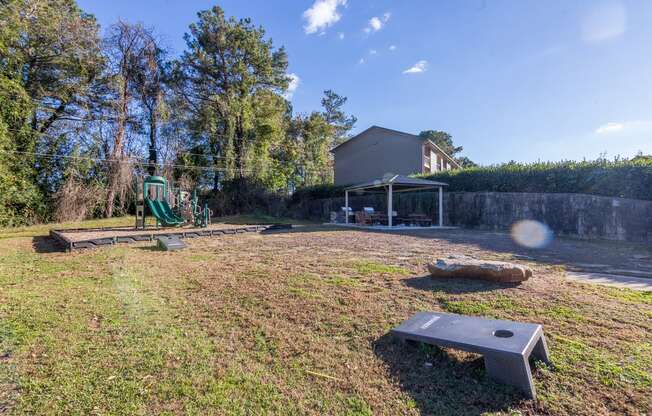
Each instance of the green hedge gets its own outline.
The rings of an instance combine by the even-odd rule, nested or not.
[[[315,199],[320,199],[338,197],[343,197],[346,186],[338,186],[330,184],[321,185],[299,188],[292,194],[292,202],[297,203],[301,201]]]
[[[505,192],[566,193],[579,193],[639,199],[652,200],[652,158],[637,158],[632,160],[568,162],[521,164],[512,163],[487,167],[480,167],[451,171],[425,176],[425,178],[449,183],[449,191],[458,191],[477,192],[482,191]]]
[[[484,167],[477,167],[443,172],[431,175],[421,175],[425,178],[449,183],[449,191],[479,192],[483,191],[500,192],[567,193],[578,193],[620,197],[636,199],[652,200],[652,157],[638,157],[631,160],[620,160],[610,161],[604,160],[576,162],[571,161],[524,164],[514,163]],[[343,186],[323,185],[314,187],[298,189],[292,198],[295,202],[306,199],[317,199],[343,196]]]

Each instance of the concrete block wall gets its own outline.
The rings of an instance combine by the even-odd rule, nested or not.
[[[453,192],[444,194],[445,224],[470,228],[501,230],[508,230],[515,221],[526,219],[538,220],[548,225],[556,234],[591,239],[603,239],[652,243],[652,201],[607,197],[583,194],[508,193],[490,192]],[[435,220],[437,213],[437,202],[436,193],[430,192],[395,194],[394,209],[403,214],[414,212],[427,214]],[[330,212],[339,210],[344,204],[344,197],[307,201],[298,206],[292,208],[292,214],[298,217],[322,221],[328,221]],[[371,206],[378,210],[386,210],[386,195],[350,196],[350,204],[356,211],[363,206]]]

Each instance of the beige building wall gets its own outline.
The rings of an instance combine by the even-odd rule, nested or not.
[[[395,174],[408,175],[423,172],[422,139],[414,136],[380,128],[372,128],[359,135],[356,139],[345,143],[334,150],[335,184],[342,185],[357,184],[380,178],[388,174]]]

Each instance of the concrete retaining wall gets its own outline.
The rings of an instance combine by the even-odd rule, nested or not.
[[[652,243],[652,201],[638,200],[579,194],[506,193],[488,192],[455,192],[444,194],[445,225],[452,225],[472,228],[506,230],[516,221],[524,219],[538,220],[548,225],[556,234],[590,238]],[[394,194],[394,208],[401,215],[413,212],[424,213],[437,220],[437,198],[435,192]],[[336,198],[307,201],[294,207],[293,214],[299,217],[323,221],[328,221],[331,211],[338,211],[344,204],[344,198]],[[386,197],[381,195],[350,196],[350,204],[355,211],[365,206],[371,206],[378,210],[386,210]]]

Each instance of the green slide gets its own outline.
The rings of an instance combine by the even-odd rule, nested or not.
[[[170,206],[167,201],[163,200],[164,201],[160,201],[162,207],[167,217],[177,222],[182,223],[186,220],[180,217],[175,214]]]
[[[185,222],[182,218],[180,218],[173,214],[173,213],[166,201],[163,205],[162,201],[154,200],[147,198],[146,200],[148,208],[154,217],[164,226],[177,226]]]

